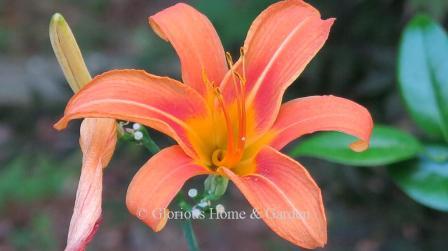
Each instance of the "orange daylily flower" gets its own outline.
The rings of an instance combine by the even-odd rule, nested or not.
[[[136,122],[158,130],[173,138],[178,145],[168,147],[154,156],[137,172],[128,189],[126,201],[129,211],[147,224],[155,231],[160,231],[167,222],[167,214],[153,212],[166,211],[169,204],[187,180],[194,176],[206,174],[222,175],[232,180],[270,228],[280,236],[297,245],[307,248],[323,247],[327,240],[327,224],[320,190],[305,168],[293,159],[278,151],[297,137],[317,131],[337,130],[354,136],[360,139],[351,145],[352,150],[361,151],[367,148],[373,124],[369,112],[363,107],[349,100],[332,96],[314,96],[292,100],[282,105],[281,100],[285,90],[300,74],[326,41],[334,19],[322,20],[318,11],[310,5],[300,0],[287,0],[273,4],[260,14],[250,28],[238,61],[234,65],[231,58],[227,53],[228,70],[224,50],[217,34],[209,20],[195,9],[185,4],[177,4],[162,11],[149,18],[150,25],[160,37],[171,43],[179,56],[182,67],[182,77],[184,84],[167,77],[160,77],[138,70],[115,70],[107,72],[95,78],[69,101],[63,118],[54,126],[58,129],[64,129],[70,120],[89,117],[104,117]],[[288,218],[274,217],[276,213],[288,214]]]
[[[80,134],[80,145],[83,156],[81,173],[77,190],[75,203],[69,229],[65,251],[76,251],[85,250],[86,245],[88,244],[97,230],[101,220],[102,188],[103,170],[108,164],[114,151],[117,139],[117,134],[116,123],[114,119],[106,118],[87,118],[81,123]],[[76,93],[87,83],[92,79],[84,62],[82,55],[74,37],[68,25],[60,14],[54,14],[51,20],[50,27],[50,39],[57,59],[72,90]]]

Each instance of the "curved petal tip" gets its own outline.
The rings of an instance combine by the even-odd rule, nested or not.
[[[60,131],[66,128],[68,124],[68,122],[65,118],[64,116],[63,118],[62,118],[57,122],[53,125],[53,128],[59,131]]]
[[[349,146],[353,151],[358,152],[362,152],[368,149],[369,145],[369,141],[359,140],[350,144],[350,146]]]

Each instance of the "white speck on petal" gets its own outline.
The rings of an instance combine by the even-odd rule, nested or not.
[[[134,139],[138,141],[142,139],[143,137],[143,133],[139,131],[138,131],[134,133]]]

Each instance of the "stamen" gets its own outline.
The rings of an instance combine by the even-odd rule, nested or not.
[[[234,66],[233,60],[231,54],[228,52],[226,52],[226,57],[229,68],[232,74],[232,83],[234,88],[235,94],[237,98],[237,109],[239,114],[238,115],[239,117],[238,122],[239,122],[241,114],[242,102],[245,100],[241,100],[241,92],[240,88],[238,88],[236,76],[237,72],[235,71]]]
[[[242,124],[243,109],[243,105],[244,99],[241,92],[242,91],[241,86],[241,82],[238,86],[237,82],[237,78],[238,74],[235,70],[233,60],[231,54],[228,52],[226,52],[226,57],[228,65],[232,74],[232,83],[234,88],[236,99],[237,104],[238,120],[238,131],[236,151],[237,156],[233,156],[232,160],[239,159],[242,152],[243,147],[241,143],[241,130],[243,130],[243,125],[244,127],[246,126]]]
[[[226,59],[229,67],[232,74],[232,82],[234,89],[236,98],[237,106],[237,117],[238,129],[237,133],[235,154],[230,155],[231,160],[228,162],[233,163],[239,161],[243,155],[246,138],[246,119],[245,96],[245,85],[246,81],[245,76],[245,70],[246,68],[244,48],[241,46],[240,51],[241,56],[240,57],[242,68],[243,75],[236,72],[234,63],[230,53],[226,52]]]
[[[216,124],[216,112],[214,108],[215,106],[215,93],[214,95],[215,90],[214,89],[216,88],[214,82],[209,80],[209,79],[205,70],[206,69],[202,67],[202,73],[201,71],[203,83],[205,84],[207,93],[206,99],[208,104],[210,108],[210,111],[213,125],[214,124]],[[214,135],[213,137],[215,144],[217,144],[219,139],[218,140],[218,135]]]
[[[238,157],[240,158],[242,157],[243,151],[245,145],[246,137],[246,117],[245,96],[246,73],[246,69],[245,54],[244,47],[240,47],[240,57],[242,68],[242,75],[237,72],[234,73],[237,77],[239,81],[239,82],[241,105],[239,124],[238,137],[238,146],[237,148],[240,156]]]
[[[227,134],[228,138],[226,155],[224,157],[225,160],[227,160],[228,156],[232,156],[234,152],[234,141],[233,130],[231,122],[231,119],[224,103],[223,97],[221,92],[219,88],[217,87],[213,90],[215,90],[215,94],[218,101],[218,103],[221,108],[223,112],[226,124],[227,130]]]
[[[244,81],[246,81],[246,74],[245,76],[246,70],[245,56],[245,52],[244,47],[241,47],[240,50],[240,57],[242,61],[242,69]]]
[[[202,67],[202,69],[201,73],[203,82],[205,83],[208,90],[213,90],[214,86],[215,87],[213,82],[209,80],[204,67],[203,69]]]
[[[237,76],[239,80],[241,93],[240,92],[242,102],[241,103],[241,108],[239,124],[238,137],[238,143],[239,143],[237,148],[240,154],[242,154],[245,145],[246,137],[246,117],[245,96],[245,86],[246,80],[240,74],[236,73]]]

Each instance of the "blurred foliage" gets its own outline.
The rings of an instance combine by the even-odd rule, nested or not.
[[[0,170],[0,210],[12,202],[27,204],[37,201],[48,199],[60,192],[65,179],[71,175],[73,175],[73,169],[60,168],[60,165],[69,166],[70,162],[67,160],[63,162],[58,162],[51,160],[45,155],[35,155],[30,158],[23,156],[18,157],[7,164]]]
[[[14,245],[16,247],[20,250],[57,250],[58,242],[54,235],[55,230],[54,230],[52,225],[54,224],[52,219],[50,215],[44,214],[40,214],[42,215],[37,215],[32,218],[30,224],[24,227],[16,229],[9,238]]]
[[[56,237],[57,230],[53,228],[55,223],[50,211],[46,210],[42,210],[48,202],[62,195],[67,181],[72,181],[78,169],[73,168],[79,166],[79,154],[61,160],[57,160],[48,157],[48,154],[42,153],[36,153],[34,154],[25,154],[10,161],[0,169],[0,216],[0,222],[5,223],[9,221],[13,226],[11,230],[7,232],[5,237],[9,240],[11,244],[19,250],[58,250],[59,241]],[[0,233],[0,245],[2,237],[5,233]],[[3,215],[8,215],[8,218],[3,218]]]
[[[438,19],[442,19],[446,13],[448,9],[448,1],[444,0],[411,0],[411,3],[413,8],[427,13],[433,16],[434,18]]]
[[[425,205],[435,209],[448,212],[448,147],[437,145],[427,145],[425,150],[417,160],[410,161],[396,164],[389,169],[392,176],[397,182],[400,187],[413,199]]]

